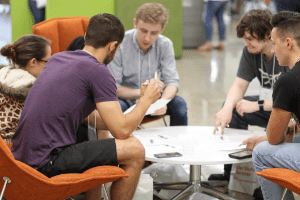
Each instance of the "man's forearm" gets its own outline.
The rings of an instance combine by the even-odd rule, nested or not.
[[[102,118],[106,126],[113,136],[118,139],[124,139],[128,138],[141,122],[149,106],[151,105],[152,101],[148,98],[141,97],[140,101],[139,101],[134,109],[134,110],[129,113],[124,115],[121,110],[119,102],[116,101],[100,102],[96,104],[98,112]]]
[[[167,85],[169,86],[166,86],[162,94],[161,98],[166,99],[173,99],[176,95],[178,90],[176,86],[172,85]]]
[[[123,86],[119,86],[121,87],[118,87],[117,92],[117,96],[120,98],[130,100],[134,100],[139,98],[140,96],[140,89],[135,89]]]
[[[249,82],[241,78],[237,77],[236,77],[233,83],[228,92],[223,108],[229,109],[233,110],[235,107],[237,102],[241,99],[242,99],[249,85]]]
[[[273,104],[272,100],[265,100],[264,103],[264,110],[267,111],[271,111],[272,109]]]
[[[235,85],[233,85],[230,89],[227,95],[223,108],[225,108],[233,110],[235,108],[236,104],[239,100],[243,98],[244,92],[244,91]]]
[[[291,118],[291,113],[282,109],[278,108],[273,108],[269,120],[267,128],[267,135],[269,143],[275,145],[280,143],[284,141],[285,134],[287,130],[289,122]]]

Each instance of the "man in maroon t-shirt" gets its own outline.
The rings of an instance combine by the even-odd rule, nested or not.
[[[32,88],[27,98],[21,116],[19,126],[13,140],[13,153],[15,158],[28,164],[50,177],[63,173],[80,173],[92,167],[102,165],[119,165],[128,173],[129,177],[120,179],[112,184],[111,191],[111,199],[132,199],[144,161],[144,149],[142,145],[132,134],[142,120],[147,109],[160,95],[161,89],[157,80],[149,80],[147,86],[143,86],[144,93],[134,110],[126,115],[122,113],[116,93],[116,83],[106,66],[113,58],[116,50],[124,37],[124,28],[119,19],[109,14],[98,14],[91,18],[85,36],[85,46],[83,50],[55,54],[50,60]],[[102,129],[108,129],[115,138],[109,139],[76,143],[77,137],[76,133],[82,121],[96,109],[101,117]],[[87,198],[92,199],[100,198],[98,190],[88,191]]]

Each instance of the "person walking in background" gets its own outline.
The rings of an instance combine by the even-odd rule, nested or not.
[[[289,11],[300,12],[300,1],[298,0],[273,0],[276,6],[278,12],[283,11]]]
[[[29,7],[34,19],[34,22],[35,24],[40,22],[44,20],[45,20],[45,8],[47,1],[48,0],[28,0]]]
[[[31,87],[42,70],[51,55],[51,49],[49,41],[42,37],[34,35],[27,35],[22,37],[12,44],[8,44],[1,48],[1,55],[7,58],[10,64],[1,66],[0,67],[0,135],[10,146],[12,138],[16,132],[21,112],[23,108],[25,99]]]
[[[204,22],[205,34],[205,39],[206,39],[204,44],[198,47],[198,51],[211,51],[214,47],[212,43],[213,33],[213,18],[216,17],[218,26],[219,39],[219,43],[216,47],[216,49],[221,50],[225,49],[224,48],[224,43],[226,31],[224,20],[224,11],[228,0],[203,0],[205,1],[203,17]]]
[[[273,14],[277,12],[276,6],[274,2],[271,0],[248,0],[245,2],[245,6],[244,11],[246,13],[250,11],[250,10],[257,9],[267,9],[273,13]]]

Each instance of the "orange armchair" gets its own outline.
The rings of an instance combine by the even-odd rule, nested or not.
[[[298,194],[300,194],[300,173],[289,169],[283,168],[271,168],[269,169],[265,169],[261,171],[256,173],[256,174],[265,178],[283,187],[284,188],[286,188],[284,192],[282,197],[284,197],[285,194],[287,189]]]
[[[36,200],[62,200],[78,194],[85,191],[95,188],[105,183],[114,181],[121,178],[129,176],[120,168],[112,166],[101,166],[92,168],[82,173],[78,173],[62,174],[49,178],[39,172],[31,167],[17,160],[15,160],[8,146],[4,142],[0,136],[0,188],[2,188],[0,195],[0,200],[4,197],[7,200],[21,200],[25,199]]]
[[[63,18],[55,18],[44,21],[34,25],[32,29],[33,34],[44,36],[46,38],[51,40],[52,42],[51,46],[52,50],[52,54],[62,51],[66,50],[69,45],[75,38],[79,36],[83,36],[85,33],[88,25],[89,19],[88,17],[65,17]]]

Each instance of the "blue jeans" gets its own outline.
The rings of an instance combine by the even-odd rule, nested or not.
[[[253,151],[252,158],[253,164],[256,172],[264,169],[271,168],[286,168],[294,170],[300,172],[300,153],[299,155],[300,149],[300,137],[296,137],[292,143],[284,143],[277,145],[271,145],[266,141],[262,142],[255,147]],[[265,200],[276,200],[281,198],[283,192],[283,188],[276,184],[262,177],[258,177],[258,180],[261,186],[263,194]],[[285,199],[290,200],[294,199],[292,192],[288,192]]]
[[[209,1],[205,3],[204,16],[204,20],[206,37],[206,41],[211,41],[212,39],[213,32],[212,29],[212,21],[214,16],[216,17],[218,26],[219,34],[219,40],[221,41],[225,40],[225,25],[223,16],[227,1],[223,2],[224,1]]]
[[[184,126],[188,125],[187,106],[187,105],[185,101],[182,97],[178,96],[175,96],[167,105],[167,110],[166,114],[170,116],[170,126]],[[128,109],[128,108],[134,104],[132,101],[122,100],[124,99],[119,99],[120,104],[123,112]]]

